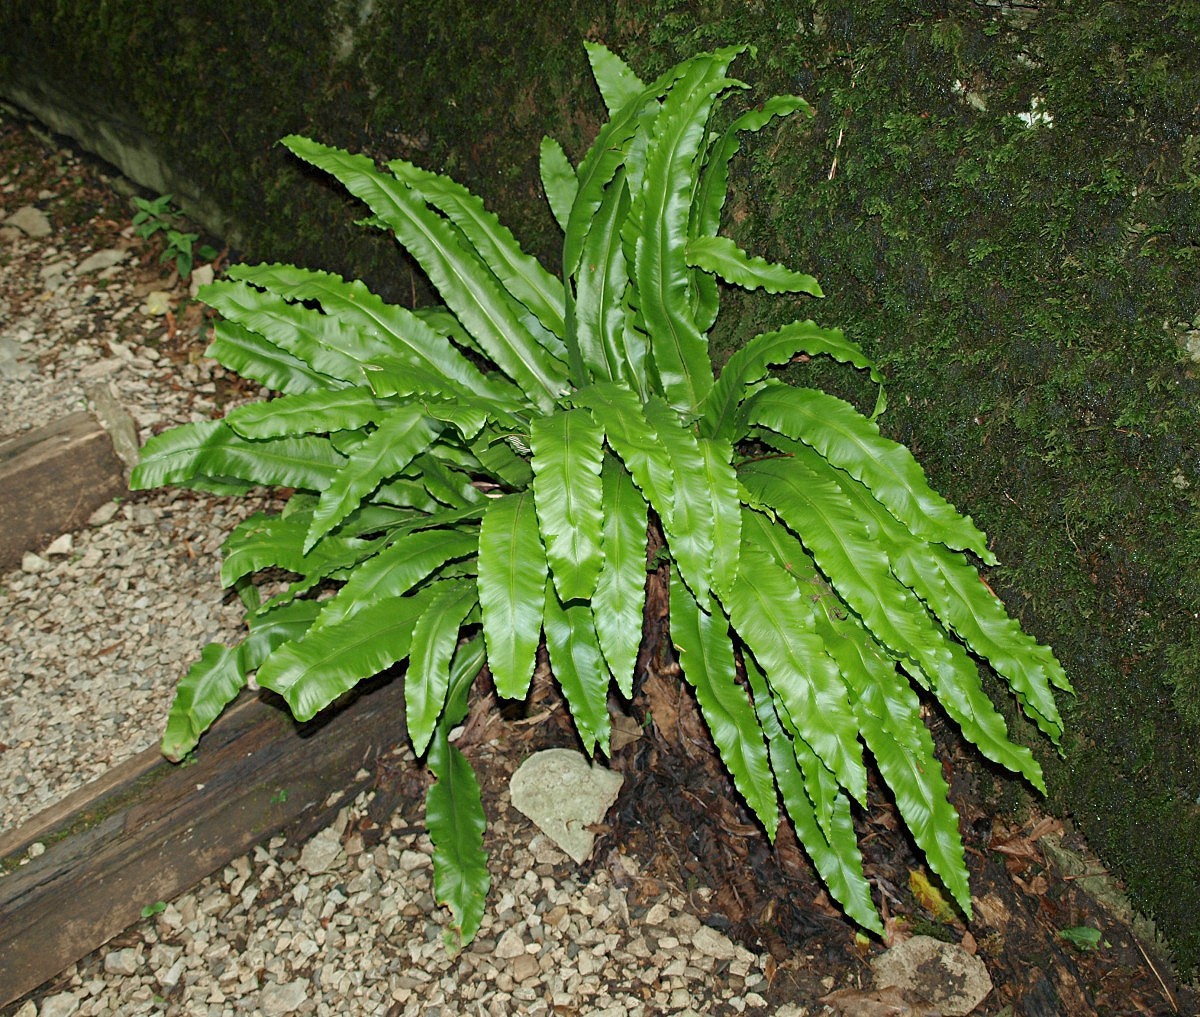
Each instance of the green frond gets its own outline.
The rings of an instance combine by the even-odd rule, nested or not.
[[[701,605],[678,579],[672,577],[670,589],[670,628],[672,640],[680,654],[680,666],[687,681],[693,688],[703,716],[721,756],[739,792],[760,820],[769,838],[773,841],[779,821],[776,790],[763,735],[756,714],[744,688],[738,685],[733,643],[730,636],[729,621],[720,605],[711,599]]]
[[[930,488],[923,471],[906,447],[882,436],[877,425],[846,402],[819,390],[771,385],[757,393],[745,408],[747,420],[811,446],[830,462],[868,487],[876,498],[917,536],[955,548],[971,550],[989,565],[997,563],[984,536],[971,521]]]
[[[523,698],[532,677],[546,607],[547,559],[540,537],[532,493],[510,494],[490,501],[484,513],[479,532],[478,585],[488,663],[499,695],[510,698]]]
[[[591,602],[597,639],[605,660],[623,695],[632,699],[634,670],[642,639],[643,611],[645,601],[648,512],[646,502],[620,461],[606,455],[601,472],[602,501],[605,511],[602,535],[602,563]]]
[[[546,583],[544,625],[546,645],[551,667],[562,690],[585,752],[593,753],[598,746],[607,756],[610,752],[611,723],[607,706],[607,692],[612,677],[600,651],[590,606],[579,603],[563,604],[551,584]]]
[[[573,409],[538,418],[533,422],[530,439],[534,479],[532,489],[546,555],[555,587],[563,602],[591,599],[603,561],[601,543],[604,517],[602,497],[601,468],[604,456],[604,432],[585,409]]]

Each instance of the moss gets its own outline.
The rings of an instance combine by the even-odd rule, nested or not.
[[[350,225],[360,210],[272,144],[288,130],[453,173],[485,198],[531,249],[551,262],[557,241],[536,181],[537,138],[550,132],[577,158],[601,114],[579,41],[592,36],[617,47],[647,77],[701,48],[743,40],[759,48],[735,67],[759,96],[799,91],[818,107],[813,121],[790,120],[747,141],[725,217],[728,231],[756,251],[819,275],[828,296],[822,304],[797,302],[794,312],[843,327],[886,366],[892,401],[884,429],[913,448],[935,484],[991,533],[1003,564],[987,577],[1031,632],[1055,646],[1080,694],[1066,709],[1071,731],[1059,760],[1016,715],[1011,720],[1045,760],[1053,807],[1074,816],[1106,863],[1125,879],[1135,905],[1156,917],[1186,968],[1200,962],[1200,938],[1190,910],[1200,866],[1200,778],[1193,748],[1200,725],[1200,458],[1200,367],[1183,352],[1200,313],[1200,124],[1190,84],[1200,78],[1200,53],[1177,42],[1200,34],[1200,11],[1194,3],[1069,2],[1021,12],[936,0],[813,0],[779,7],[756,0],[574,2],[543,18],[511,0],[484,10],[459,0],[397,5],[301,2],[242,10],[214,0],[140,6],[37,0],[0,14],[1,57],[0,75],[36,72],[137,111],[159,147],[242,219],[247,256],[296,260],[362,276],[387,295],[420,299],[417,279],[384,240]],[[713,341],[721,356],[758,331],[781,324],[754,295],[731,292]],[[852,372],[813,362],[804,369],[869,407],[870,388]],[[331,27],[337,17],[368,25],[357,48]],[[1054,123],[1027,126],[1041,109]]]

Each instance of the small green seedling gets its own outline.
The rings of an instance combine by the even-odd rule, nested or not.
[[[132,223],[138,236],[146,240],[161,232],[165,237],[166,245],[160,257],[160,264],[173,263],[181,279],[185,279],[190,276],[195,256],[210,262],[219,254],[210,244],[194,248],[194,244],[199,238],[199,233],[182,231],[182,216],[172,205],[173,194],[164,194],[153,200],[134,197],[133,201],[138,210],[133,217]]]

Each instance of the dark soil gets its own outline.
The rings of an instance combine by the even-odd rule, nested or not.
[[[921,884],[931,879],[882,784],[872,783],[868,812],[856,817],[865,871],[886,924],[888,942],[861,933],[833,903],[788,826],[782,827],[774,846],[738,798],[708,736],[694,699],[683,683],[652,674],[616,726],[632,739],[614,752],[611,764],[625,774],[626,784],[600,835],[588,866],[620,869],[619,858],[632,855],[638,871],[629,888],[631,905],[657,897],[665,888],[685,892],[700,919],[755,951],[768,951],[774,960],[767,998],[773,1009],[786,1002],[808,1005],[813,1013],[865,1015],[935,1014],[911,996],[903,1003],[865,991],[829,993],[832,985],[870,986],[870,962],[892,942],[917,933],[956,943],[983,959],[995,986],[976,1014],[991,1017],[1067,1017],[1200,1014],[1200,992],[1177,984],[1159,947],[1138,938],[1129,912],[1089,891],[1102,884],[1101,897],[1118,890],[1073,830],[1033,812],[1021,822],[994,818],[995,777],[944,724],[933,727],[960,814],[973,894],[974,916],[969,922]],[[489,815],[496,816],[498,790],[523,757],[542,748],[578,745],[563,703],[548,677],[535,685],[524,713],[537,723],[506,724],[485,677],[477,684],[474,707],[461,746],[477,767]],[[1075,946],[1060,933],[1081,928],[1097,930],[1100,942],[1093,948]],[[1056,861],[1059,842],[1078,863]],[[393,777],[420,794],[412,775]],[[471,746],[490,743],[486,753],[473,753]]]

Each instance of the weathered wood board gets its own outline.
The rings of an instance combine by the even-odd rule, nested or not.
[[[61,534],[81,527],[98,507],[127,490],[122,462],[115,452],[110,437],[101,424],[89,413],[79,412],[0,444],[0,572],[20,564],[24,552],[37,550]]]
[[[337,809],[367,785],[374,760],[403,736],[403,681],[378,679],[327,718],[298,727],[281,706],[246,692],[204,736],[192,762],[169,764],[153,747],[18,828],[0,837],[0,865],[5,869],[27,856],[33,842],[46,849],[0,878],[0,1007],[30,991],[139,920],[142,908],[159,900],[170,900],[234,858],[282,830],[300,840],[330,821]]]

